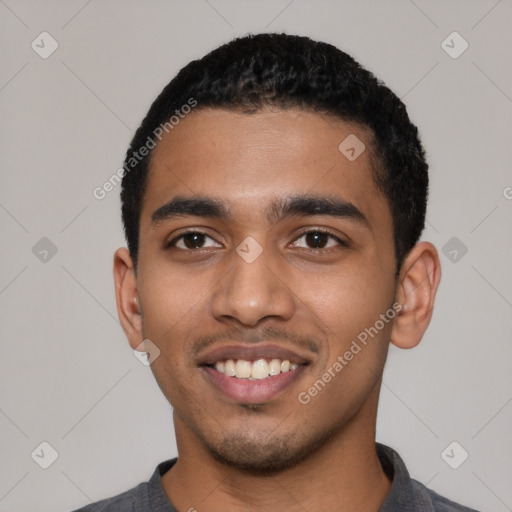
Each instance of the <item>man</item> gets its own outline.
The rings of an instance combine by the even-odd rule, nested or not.
[[[285,34],[262,34],[236,39],[183,68],[156,99],[130,145],[123,168],[122,211],[128,248],[120,248],[113,257],[118,314],[132,349],[147,351],[151,368],[161,390],[172,405],[179,458],[160,463],[150,480],[125,493],[83,508],[81,512],[100,511],[357,511],[469,511],[410,479],[403,462],[394,450],[374,442],[378,399],[389,342],[404,349],[418,345],[429,323],[440,278],[440,262],[434,245],[418,241],[424,226],[428,184],[427,165],[422,145],[401,101],[349,56],[331,45]]]

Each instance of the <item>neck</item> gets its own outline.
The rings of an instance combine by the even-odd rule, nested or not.
[[[201,512],[213,512],[229,510],[234,512],[245,511],[249,508],[263,512],[269,512],[281,507],[291,512],[309,510],[336,510],[342,512],[357,510],[377,512],[383,503],[391,485],[383,470],[376,453],[375,444],[375,428],[378,393],[360,409],[358,414],[315,453],[296,466],[271,476],[255,476],[224,465],[213,459],[203,446],[175,414],[175,423],[179,457],[175,466],[161,478],[164,491],[177,509],[186,511],[195,509]]]

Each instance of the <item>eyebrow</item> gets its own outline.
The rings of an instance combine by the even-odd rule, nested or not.
[[[278,198],[271,203],[267,213],[267,218],[270,223],[276,223],[288,217],[295,216],[305,216],[324,215],[344,219],[349,219],[369,228],[369,222],[366,216],[354,205],[337,197],[312,195],[294,195],[283,198]],[[216,198],[204,196],[194,196],[190,197],[176,196],[153,212],[151,216],[151,225],[155,226],[165,221],[171,220],[188,216],[204,217],[226,221],[231,221],[234,217],[230,209],[224,201]]]

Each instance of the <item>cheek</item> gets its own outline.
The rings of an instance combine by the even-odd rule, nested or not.
[[[386,322],[381,319],[381,314],[386,315],[393,299],[393,287],[380,285],[378,280],[374,280],[375,284],[354,274],[336,278],[331,276],[323,282],[317,293],[310,293],[308,303],[314,311],[328,338],[328,359],[320,362],[312,372],[298,398],[301,404],[309,403],[325,421],[335,424],[342,418],[346,420],[355,414],[375,388],[384,367],[388,348],[393,316],[390,314]]]
[[[175,409],[181,410],[190,398],[191,383],[195,376],[192,372],[187,357],[190,352],[187,347],[195,328],[198,324],[198,316],[204,308],[204,300],[207,300],[206,286],[201,285],[199,276],[177,271],[168,271],[160,266],[158,272],[150,273],[146,271],[139,290],[143,307],[143,335],[155,343],[160,350],[160,354],[150,366],[156,381],[164,394]]]
[[[143,336],[154,342],[160,350],[160,354],[151,365],[151,369],[157,382],[164,394],[174,407],[180,408],[183,400],[187,401],[195,376],[193,366],[186,355],[191,354],[190,345],[194,333],[197,334],[197,327],[204,318],[205,305],[209,299],[209,282],[196,273],[191,275],[182,271],[166,271],[160,266],[159,271],[145,275],[139,290],[143,307]]]
[[[166,340],[172,339],[175,335],[183,330],[201,307],[204,301],[208,299],[208,281],[200,275],[176,270],[169,271],[160,267],[158,272],[146,273],[141,281],[139,288],[143,310],[144,333],[148,338],[152,336]]]
[[[319,407],[329,407],[329,403],[344,403],[347,408],[345,412],[357,407],[375,385],[385,363],[392,324],[392,313],[382,321],[381,315],[385,315],[392,303],[394,289],[392,279],[387,284],[382,277],[355,269],[338,275],[331,275],[315,278],[315,287],[304,287],[303,292],[309,289],[307,302],[313,310],[328,338],[328,359],[315,368],[309,382],[308,395],[322,395],[317,402]],[[325,387],[319,380],[325,383]]]
[[[344,272],[327,273],[303,280],[298,294],[324,325],[333,344],[339,344],[341,348],[354,337],[374,324],[391,305],[393,297],[394,289],[391,279],[388,283],[381,276],[373,275],[371,271],[360,271],[356,269]]]

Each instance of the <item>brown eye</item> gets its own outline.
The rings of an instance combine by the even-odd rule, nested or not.
[[[294,246],[307,249],[320,250],[328,249],[337,245],[347,246],[347,244],[334,235],[329,232],[320,230],[312,230],[302,234],[294,243]]]
[[[327,234],[319,232],[310,232],[305,235],[305,240],[307,245],[313,248],[324,248],[328,242],[330,237]]]
[[[172,240],[168,245],[168,247],[175,247],[184,250],[193,250],[202,249],[208,247],[220,247],[211,237],[202,232],[196,231],[190,231],[179,236]],[[211,241],[208,245],[204,245],[209,241]]]

